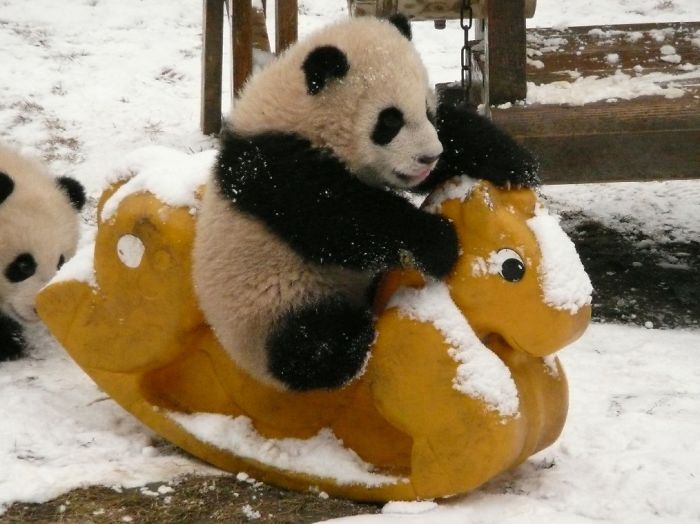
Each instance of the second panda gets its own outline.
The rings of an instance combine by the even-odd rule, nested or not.
[[[258,379],[277,388],[301,391],[342,386],[360,373],[375,335],[371,303],[372,280],[391,267],[412,265],[437,279],[450,272],[459,254],[455,230],[447,219],[420,211],[394,190],[427,190],[448,177],[465,174],[502,184],[531,185],[537,183],[536,164],[530,155],[482,117],[463,111],[437,108],[426,70],[411,40],[410,26],[404,17],[395,17],[391,21],[367,18],[350,20],[325,28],[291,48],[248,82],[232,112],[229,128],[223,132],[220,154],[201,206],[193,255],[193,275],[200,306],[222,345],[238,365]]]

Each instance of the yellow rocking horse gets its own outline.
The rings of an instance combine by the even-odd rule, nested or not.
[[[199,310],[191,276],[191,255],[199,190],[192,184],[190,204],[166,199],[136,172],[131,179],[117,182],[103,194],[98,207],[98,228],[94,246],[72,260],[38,298],[39,314],[67,351],[104,391],[153,430],[199,458],[231,472],[245,471],[257,479],[294,489],[317,488],[342,497],[374,501],[422,499],[447,496],[471,490],[552,443],[559,436],[566,416],[568,393],[564,371],[552,354],[580,336],[590,320],[590,283],[570,241],[529,189],[500,190],[489,183],[455,179],[434,192],[423,206],[450,219],[457,229],[462,255],[446,281],[430,281],[414,270],[398,270],[388,275],[379,290],[377,302],[377,337],[363,375],[342,389],[301,393],[277,391],[252,379],[225,353]]]

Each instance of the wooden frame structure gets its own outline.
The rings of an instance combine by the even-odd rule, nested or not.
[[[700,30],[700,22],[677,24],[647,24],[602,28],[613,34],[645,34],[647,40],[629,41],[620,36],[602,45],[595,41],[595,28],[570,28],[563,30],[526,30],[525,18],[534,14],[536,0],[471,0],[476,37],[483,39],[483,60],[476,61],[484,79],[483,89],[471,89],[471,102],[485,104],[495,122],[532,150],[542,161],[542,180],[551,183],[700,178],[698,147],[700,143],[700,87],[695,84],[685,85],[686,95],[681,98],[643,97],[630,100],[603,101],[576,107],[537,104],[506,109],[496,106],[524,99],[527,94],[527,80],[544,83],[570,79],[565,73],[575,70],[586,76],[608,76],[616,71],[635,76],[634,64],[644,63],[644,71],[670,72],[675,65],[652,58],[660,44],[652,42],[654,31],[679,31],[684,37],[671,41],[690,65],[700,63],[700,50],[685,37]],[[260,25],[261,13],[252,8],[252,0],[204,0],[204,26],[201,128],[205,134],[218,133],[221,125],[221,94],[224,14],[227,1],[231,18],[233,68],[232,97],[239,92],[252,70],[252,47],[265,48],[256,35],[255,24]],[[458,19],[462,0],[348,0],[352,15],[389,16],[400,11],[415,20]],[[275,2],[277,53],[297,39],[297,0],[266,0]],[[571,44],[543,60],[528,60],[529,38],[551,33],[560,40]],[[620,63],[613,67],[605,66],[606,56],[613,50],[620,51]]]
[[[269,50],[269,46],[264,28],[264,12],[254,9],[251,0],[203,0],[203,33],[201,107],[200,127],[204,134],[218,133],[221,127],[222,117],[221,113],[224,33],[224,25],[225,11],[227,7],[230,14],[230,24],[233,65],[231,94],[235,97],[251,73],[253,66],[253,47]],[[298,13],[297,0],[267,0],[275,2],[276,22],[276,53],[280,52],[297,40],[297,21]],[[260,30],[255,31],[257,25]]]

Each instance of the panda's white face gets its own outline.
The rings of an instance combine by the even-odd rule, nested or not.
[[[36,295],[75,252],[78,239],[78,224],[76,211],[82,207],[84,200],[82,186],[75,181],[64,177],[56,179],[48,175],[40,164],[19,155],[15,151],[0,145],[0,312],[24,324],[39,321],[35,308]]]
[[[368,117],[358,119],[358,124],[361,128],[357,130],[359,158],[363,158],[363,163],[357,170],[357,176],[367,183],[377,186],[387,186],[400,189],[412,188],[421,183],[430,173],[435,166],[443,150],[434,125],[434,114],[430,101],[422,97],[409,106],[404,102],[401,106],[388,103],[377,106],[376,101],[364,109]]]
[[[0,260],[0,267],[2,271],[0,278],[0,311],[22,323],[31,323],[39,320],[34,305],[36,296],[41,289],[54,275],[74,249],[71,245],[65,245],[63,250],[57,245],[52,245],[50,249],[43,249],[38,253],[16,248],[6,250],[3,245]]]

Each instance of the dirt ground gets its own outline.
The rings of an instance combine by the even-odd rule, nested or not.
[[[56,522],[73,524],[126,522],[145,523],[242,523],[246,522],[303,524],[341,516],[378,512],[378,506],[333,499],[317,493],[293,493],[249,480],[241,481],[232,476],[215,477],[187,477],[169,485],[158,484],[136,489],[121,490],[99,487],[77,490],[44,504],[14,504],[0,519],[4,523]],[[658,328],[698,327],[700,319],[700,242],[658,244],[640,234],[622,234],[585,217],[565,214],[562,222],[576,244],[596,289],[594,297],[594,320],[630,324]]]

